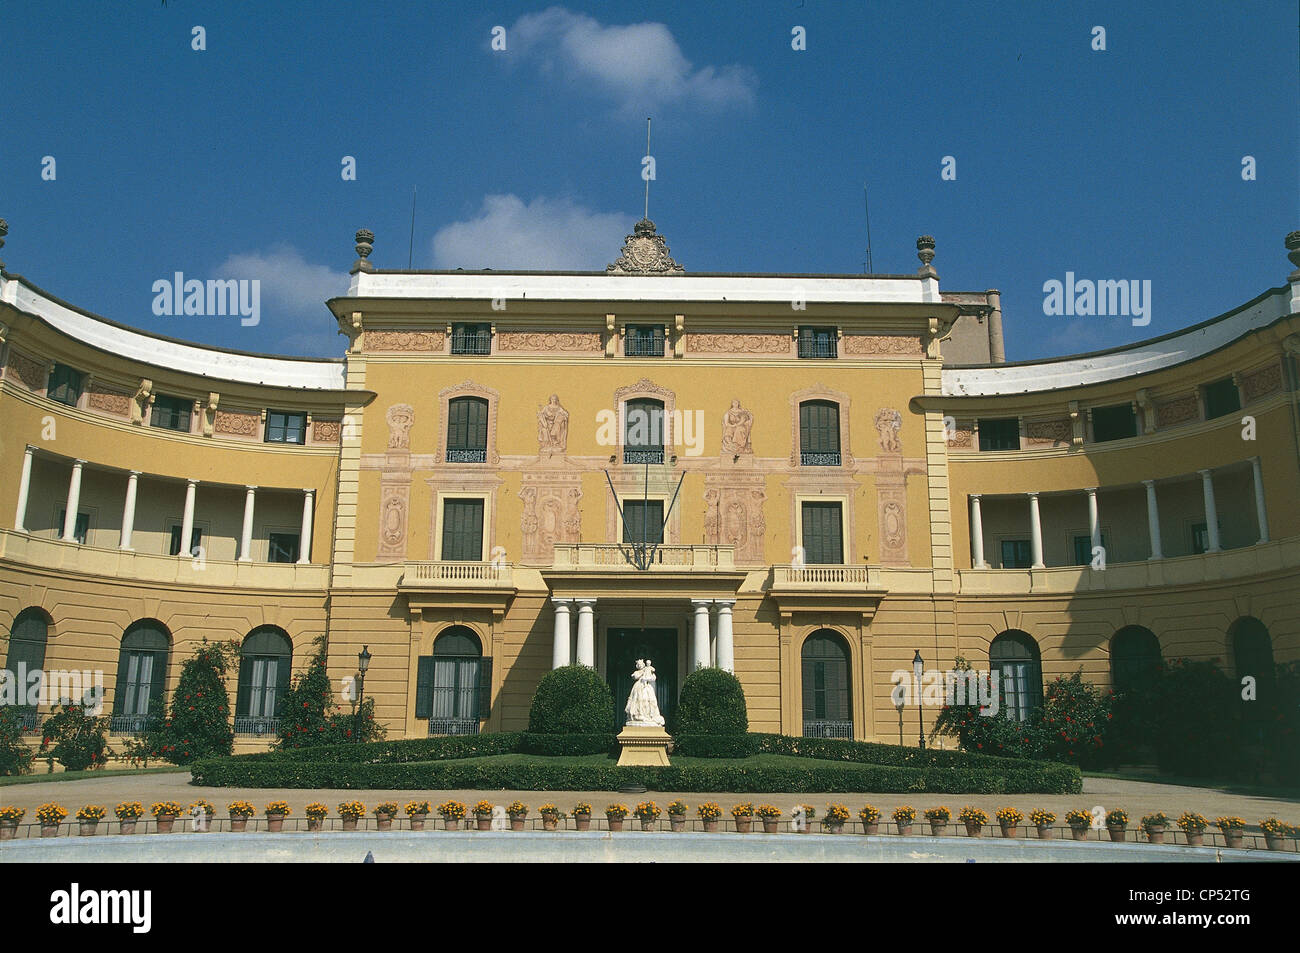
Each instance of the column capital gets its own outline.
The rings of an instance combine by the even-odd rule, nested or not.
[[[137,478],[143,474],[143,471],[129,470],[128,472],[128,476]]]
[[[1208,468],[1197,469],[1197,473],[1201,476],[1203,480],[1209,478],[1212,474],[1212,470]]]
[[[550,602],[557,607],[563,607],[567,609],[569,605],[576,600],[569,598],[551,597]]]
[[[74,459],[74,466],[79,467],[84,467],[88,461],[83,459]]]
[[[246,490],[250,492],[256,491],[260,487],[257,485],[246,485]]]
[[[972,493],[968,494],[970,500],[978,501],[981,499],[983,494],[979,493]]]
[[[701,609],[706,609],[712,604],[713,600],[709,599],[701,599],[693,598],[690,600],[692,605],[697,612]]]
[[[303,488],[303,493],[308,496],[314,496],[314,488]]]
[[[1153,479],[1145,479],[1140,482],[1144,485],[1149,488],[1154,486],[1156,481]]]
[[[33,455],[36,449],[37,449],[35,445],[27,444],[25,446],[25,453],[29,455]]]
[[[1084,491],[1088,496],[1093,496],[1097,493],[1098,487],[1094,486],[1092,487],[1085,487]]]
[[[187,478],[186,481],[189,486],[197,486],[200,482],[200,480],[195,478]]]
[[[596,604],[597,600],[596,598],[576,598],[571,601],[576,603],[580,610],[585,609],[589,609]]]
[[[1026,496],[1031,499],[1037,499],[1039,495],[1039,491],[1027,491]]]
[[[725,608],[729,609],[734,606],[737,600],[733,599],[714,599],[712,601],[714,605],[720,608]]]

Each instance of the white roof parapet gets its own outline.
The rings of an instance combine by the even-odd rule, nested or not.
[[[1289,288],[1279,288],[1269,292],[1237,311],[1181,332],[1116,349],[1060,359],[982,367],[942,369],[942,392],[944,396],[988,396],[1021,394],[1062,389],[1122,379],[1175,366],[1208,354],[1253,331],[1266,327],[1291,312]]]
[[[47,296],[24,282],[12,278],[0,278],[0,299],[18,310],[35,316],[72,338],[97,349],[146,364],[212,379],[279,387],[318,390],[345,390],[345,365],[340,361],[302,360],[238,353],[160,338],[117,325],[81,312]]]

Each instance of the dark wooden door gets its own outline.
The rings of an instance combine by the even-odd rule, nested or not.
[[[611,628],[608,633],[607,648],[607,678],[613,697],[615,712],[615,724],[620,731],[626,720],[625,708],[633,683],[632,675],[637,659],[649,659],[656,671],[656,694],[661,714],[667,719],[675,708],[677,697],[677,676],[678,664],[677,631],[673,629]]]

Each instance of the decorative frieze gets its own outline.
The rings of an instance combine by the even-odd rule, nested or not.
[[[255,437],[259,434],[260,414],[256,412],[247,412],[223,410],[218,409],[215,413],[214,430],[216,434],[250,437]]]
[[[28,388],[33,391],[42,389],[46,385],[47,371],[47,365],[43,362],[32,359],[11,348],[7,363],[9,372],[15,376]]]
[[[94,384],[87,394],[87,404],[88,408],[107,414],[123,417],[128,417],[130,413],[130,395],[126,392],[115,390],[100,384]]]
[[[379,521],[379,540],[376,559],[381,562],[401,561],[405,558],[407,546],[410,486],[410,470],[403,472],[386,473],[382,476]]]
[[[312,419],[312,442],[317,443],[330,443],[335,444],[340,443],[342,422],[338,420],[330,420]]]
[[[764,508],[766,497],[761,476],[747,476],[734,472],[724,475],[710,475],[706,480],[704,499],[706,509],[704,540],[708,545],[730,545],[735,547],[734,558],[737,565],[761,565],[765,563],[764,542],[766,531]]]
[[[902,335],[868,335],[846,334],[842,341],[842,353],[856,355],[921,355],[923,351],[922,339],[918,336]]]
[[[1199,402],[1196,394],[1189,394],[1182,397],[1162,403],[1157,406],[1157,425],[1161,428],[1199,419]]]
[[[1054,419],[1030,420],[1025,422],[1025,442],[1028,447],[1068,447],[1071,440],[1071,421],[1065,417]]]
[[[709,333],[692,332],[684,335],[685,351],[700,353],[750,354],[790,354],[792,346],[792,337],[783,334]]]
[[[524,484],[518,496],[523,502],[521,517],[522,558],[525,563],[548,565],[553,561],[556,543],[581,543],[582,517],[580,505],[582,496],[580,472],[542,471],[523,475]]]
[[[445,351],[445,335],[443,331],[409,331],[387,330],[367,330],[364,339],[364,346],[367,351],[416,352],[429,352],[438,353]]]
[[[879,444],[882,450],[887,453],[901,453],[900,432],[902,421],[900,412],[892,408],[880,408],[875,416],[874,423],[878,433]]]
[[[498,352],[586,352],[597,353],[601,351],[602,345],[601,335],[597,332],[542,332],[500,331],[496,337]]]
[[[1275,363],[1241,377],[1241,391],[1244,402],[1249,403],[1280,390],[1282,385],[1281,365]]]
[[[414,415],[413,408],[407,404],[396,404],[389,407],[386,413],[386,421],[390,430],[390,435],[387,446],[391,450],[409,450],[409,432],[413,424]]]

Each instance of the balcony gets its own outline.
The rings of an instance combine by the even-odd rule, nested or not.
[[[502,613],[516,594],[511,564],[479,561],[406,562],[397,587],[399,593],[405,594],[409,608],[414,614],[425,608],[491,609]]]
[[[487,355],[491,353],[491,334],[485,331],[470,332],[454,331],[451,340],[451,354],[456,355]]]
[[[451,463],[486,463],[486,449],[448,449],[446,452],[446,462]]]
[[[638,447],[624,446],[623,459],[624,464],[643,464],[660,465],[664,463],[665,454],[663,447]]]
[[[829,565],[774,565],[772,569],[768,591],[782,613],[808,611],[861,613],[868,622],[887,591],[880,567],[863,565]]]
[[[798,358],[803,359],[833,359],[837,357],[837,343],[835,339],[814,338],[810,339],[800,336],[798,343]]]
[[[807,467],[837,467],[841,466],[841,455],[839,451],[825,452],[801,451],[800,456],[800,465]]]
[[[665,353],[665,338],[662,332],[656,334],[651,332],[633,333],[629,332],[624,342],[624,355],[630,357],[663,357]]]
[[[734,547],[729,545],[685,544],[661,544],[655,550],[652,563],[648,571],[734,571]],[[610,571],[638,572],[628,559],[632,546],[625,544],[584,544],[556,544],[553,568],[558,569],[598,569]]]
[[[846,588],[864,588],[870,585],[878,587],[880,583],[880,570],[876,567],[843,565],[806,565],[802,567],[786,566],[773,566],[773,588],[788,588],[805,587],[822,589],[831,587]]]

